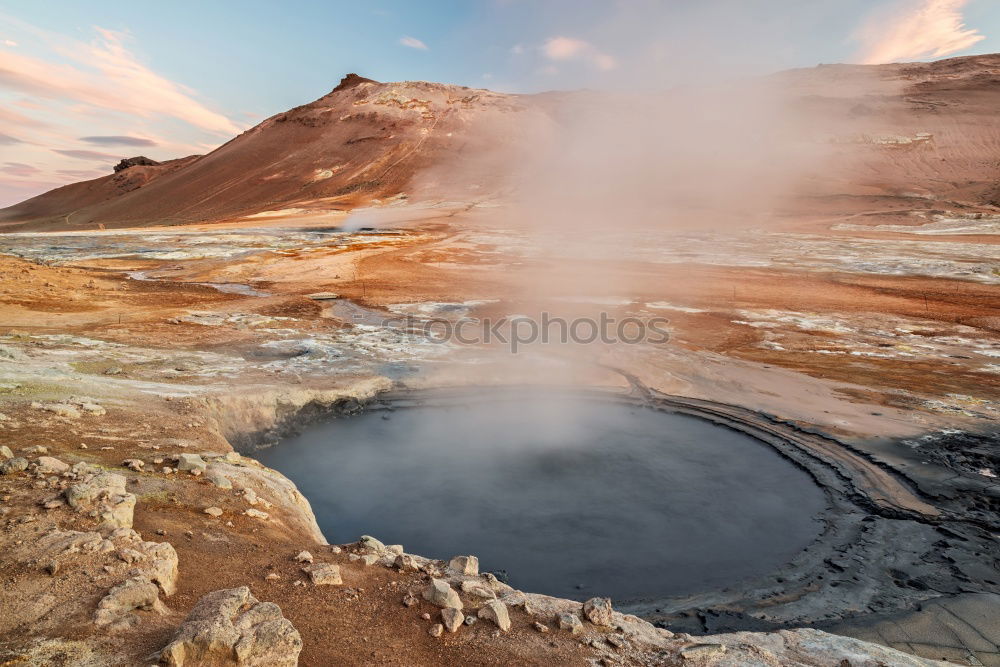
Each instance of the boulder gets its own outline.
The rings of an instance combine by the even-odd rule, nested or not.
[[[207,465],[200,455],[196,454],[183,453],[178,455],[177,456],[177,462],[176,469],[182,471],[194,471],[205,472]]]
[[[0,459],[6,460],[14,458],[14,455],[12,451],[9,447],[4,445],[5,446],[0,446]]]
[[[339,567],[334,564],[320,563],[305,566],[301,569],[308,574],[311,580],[314,585],[339,585],[343,583]]]
[[[283,615],[279,607],[273,603],[257,601],[247,586],[208,593],[199,600],[180,627],[173,639],[161,652],[161,660],[165,665],[195,667],[251,666],[260,667],[295,667],[303,644],[299,633]]]
[[[359,541],[361,547],[369,551],[380,554],[386,551],[385,545],[377,539],[368,535],[363,535]]]
[[[453,590],[449,584],[445,581],[440,579],[432,578],[430,583],[423,593],[425,599],[439,607],[446,608],[450,607],[460,610],[463,608],[463,604],[457,592]]]
[[[471,576],[475,576],[479,574],[479,562],[476,556],[468,555],[470,556],[456,556],[451,559],[448,565],[449,570],[457,574]]]
[[[21,457],[16,457],[0,462],[0,474],[6,475],[26,470],[29,464],[28,459]]]
[[[568,631],[573,634],[579,634],[583,632],[583,627],[582,622],[578,615],[574,613],[563,613],[558,616],[558,624],[560,629]]]
[[[70,470],[70,465],[56,458],[48,456],[41,456],[36,460],[37,468],[37,472],[45,474],[61,474]]]
[[[609,598],[603,598],[595,597],[586,601],[583,606],[583,613],[590,622],[597,626],[608,627],[612,626],[612,606]]]
[[[314,559],[312,555],[309,551],[302,550],[299,554],[296,555],[294,561],[302,563],[312,563]]]
[[[481,608],[477,614],[479,618],[491,621],[497,625],[501,631],[506,632],[510,630],[511,624],[507,607],[504,603],[498,600],[493,600],[488,602]]]
[[[139,621],[138,617],[131,612],[138,609],[155,611],[162,614],[167,613],[167,608],[159,601],[159,587],[144,576],[135,576],[112,588],[108,593],[99,603],[93,622],[99,627],[112,626],[111,630],[120,630],[136,625]]]
[[[135,495],[126,492],[126,478],[118,473],[100,472],[66,489],[65,494],[68,504],[79,512],[87,513],[101,520],[100,530],[114,530],[120,528],[131,528],[136,500]]]
[[[464,614],[460,610],[449,607],[441,609],[441,615],[444,628],[452,633],[456,632],[463,623],[465,619]]]

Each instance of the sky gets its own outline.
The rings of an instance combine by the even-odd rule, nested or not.
[[[269,116],[326,95],[348,71],[381,81],[426,80],[515,92],[581,88],[660,88],[697,82],[712,76],[754,74],[834,62],[863,63],[925,60],[956,55],[1000,52],[1000,2],[996,0],[665,0],[425,0],[421,2],[202,1],[83,3],[73,0],[0,0],[0,207],[64,184],[105,175],[120,158],[140,154],[160,160],[209,151]]]

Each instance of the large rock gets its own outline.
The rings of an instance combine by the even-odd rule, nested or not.
[[[37,459],[37,472],[44,474],[61,474],[70,470],[70,465],[56,458],[47,456],[42,456]]]
[[[200,455],[191,453],[182,453],[177,456],[177,462],[176,469],[182,471],[198,471],[203,472],[207,469],[207,464]]]
[[[507,607],[504,603],[498,600],[493,600],[485,604],[478,612],[478,617],[482,619],[490,620],[499,627],[501,631],[506,632],[510,630],[511,624]]]
[[[479,574],[479,562],[476,556],[468,555],[470,556],[456,556],[451,559],[448,565],[448,569],[454,573],[462,575],[475,576]]]
[[[165,665],[196,667],[250,666],[261,667],[295,667],[303,644],[299,633],[283,615],[279,607],[272,603],[258,601],[246,587],[209,592],[198,601],[172,640],[161,652],[161,660]]]
[[[137,609],[155,611],[162,614],[168,612],[159,599],[159,587],[144,576],[135,576],[112,588],[109,592],[100,602],[94,618],[95,624],[100,627],[111,626],[111,630],[120,630],[136,625],[140,619],[132,612]]]
[[[29,462],[26,458],[20,457],[16,457],[0,462],[0,474],[5,475],[23,471],[27,469]]]
[[[88,514],[101,520],[100,530],[114,530],[120,528],[131,528],[133,520],[136,497],[125,490],[127,480],[123,475],[107,472],[100,472],[68,488],[65,493],[68,504],[79,512]]]
[[[583,612],[587,619],[593,624],[598,626],[609,627],[613,625],[612,614],[612,606],[609,598],[601,598],[595,597],[586,601],[583,606]]]
[[[432,578],[430,583],[423,593],[424,598],[439,607],[446,608],[452,608],[460,610],[463,608],[463,604],[457,592],[445,581],[440,579]]]
[[[323,563],[316,563],[304,567],[301,569],[310,576],[311,580],[314,585],[338,585],[342,584],[342,579],[339,566],[335,564]]]
[[[441,614],[443,625],[443,627],[452,633],[456,632],[461,626],[465,620],[465,616],[460,610],[448,607],[442,609]]]

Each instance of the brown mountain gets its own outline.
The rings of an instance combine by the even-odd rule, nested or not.
[[[527,144],[538,128],[567,121],[569,104],[600,98],[594,93],[515,95],[427,82],[380,83],[351,74],[328,94],[311,103],[271,117],[208,154],[151,165],[138,164],[97,179],[58,188],[0,211],[0,228],[5,231],[135,226],[226,220],[265,211],[290,208],[345,209],[375,199],[447,186],[448,179],[463,179],[465,184],[496,186],[510,164],[497,161],[507,148]],[[751,85],[780,90],[790,117],[777,123],[808,142],[823,146],[825,161],[800,174],[808,185],[800,194],[830,196],[913,196],[987,206],[1000,205],[1000,114],[1000,55],[984,55],[928,63],[870,66],[836,65],[790,71],[759,79]],[[674,91],[649,98],[668,111]],[[722,103],[738,109],[741,101],[735,97]]]

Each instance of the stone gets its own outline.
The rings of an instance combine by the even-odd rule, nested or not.
[[[495,599],[496,595],[494,591],[479,581],[473,580],[465,580],[460,584],[462,592],[485,599]]]
[[[334,564],[320,563],[305,566],[301,569],[309,575],[311,580],[314,585],[339,585],[343,583],[339,567]]]
[[[378,562],[379,556],[372,554],[366,554],[361,557],[361,561],[367,566],[371,566]]]
[[[683,649],[680,654],[684,660],[700,660],[720,656],[726,652],[726,646],[719,644],[700,644]]]
[[[402,545],[397,544],[391,545],[386,546],[386,551],[391,554],[397,555],[401,555],[404,553],[404,549]]]
[[[193,471],[197,470],[203,473],[206,469],[207,465],[200,455],[187,453],[177,454],[177,464],[175,468],[180,471]]]
[[[70,506],[80,512],[86,512],[96,516],[101,520],[101,530],[114,530],[118,528],[131,528],[133,519],[136,496],[125,491],[127,481],[125,477],[115,473],[101,472],[66,489],[65,495]]]
[[[602,598],[596,597],[587,600],[583,606],[583,613],[590,622],[597,626],[608,627],[612,626],[612,606],[609,598]]]
[[[47,456],[41,456],[36,460],[37,472],[44,474],[61,474],[70,470],[70,465],[56,458]]]
[[[471,576],[475,576],[479,574],[479,562],[477,556],[455,556],[449,561],[448,570],[457,574]]]
[[[230,479],[217,471],[210,470],[205,476],[206,480],[208,481],[218,488],[226,490],[232,489],[232,483]]]
[[[453,590],[449,584],[445,581],[440,579],[432,578],[430,583],[423,593],[425,599],[439,607],[450,607],[460,610],[463,608],[463,604],[457,592]]]
[[[25,448],[22,450],[25,454],[32,455],[44,455],[48,453],[47,447],[39,445],[36,445]]]
[[[407,592],[407,594],[403,597],[402,604],[408,608],[414,606],[419,603],[418,598],[411,592]]]
[[[281,579],[280,575],[278,573],[272,572],[270,573],[269,573],[265,576],[265,580],[270,581],[276,581]]]
[[[29,462],[26,458],[20,457],[16,457],[0,462],[0,474],[5,475],[23,471],[27,469]]]
[[[573,613],[563,613],[558,616],[558,624],[560,629],[568,631],[573,634],[579,634],[583,632],[583,627],[582,622],[578,615]]]
[[[511,624],[507,607],[502,601],[494,600],[486,603],[479,611],[477,615],[481,619],[489,620],[496,624],[502,632],[506,632],[510,630]]]
[[[296,667],[302,647],[301,637],[290,621],[284,618],[279,607],[275,603],[257,601],[247,586],[208,593],[198,601],[178,630],[172,641],[161,651],[160,658],[164,664],[175,667],[216,666],[228,665],[280,667]]]
[[[377,539],[368,535],[362,535],[359,541],[362,548],[380,554],[386,551],[385,545]]]
[[[205,509],[204,513],[216,518],[221,516],[225,512],[221,508],[214,506]]]
[[[431,626],[428,631],[429,635],[436,638],[442,636],[444,629],[442,624],[438,623]]]
[[[122,461],[122,465],[134,471],[141,472],[145,462],[140,459],[133,459],[129,458]]]
[[[5,446],[0,446],[0,459],[8,460],[14,458],[14,455],[12,451],[9,447],[4,445]]]
[[[99,603],[93,622],[99,627],[115,625],[119,628],[129,627],[138,623],[138,618],[131,613],[135,610],[151,610],[163,614],[167,613],[167,608],[159,601],[159,587],[144,576],[135,576],[110,589],[108,593]]]
[[[465,615],[460,610],[448,607],[441,609],[441,615],[444,628],[452,633],[456,632],[463,623],[465,619]]]
[[[401,554],[396,556],[393,563],[394,567],[403,572],[412,571],[418,569],[413,557],[407,554]]]
[[[313,558],[312,554],[308,551],[303,550],[295,556],[294,561],[302,563],[313,563]]]
[[[534,629],[541,633],[548,633],[550,628],[541,622],[535,621],[533,624]]]
[[[269,514],[263,511],[251,508],[245,511],[244,514],[250,517],[255,518],[261,520],[269,520]]]
[[[475,624],[478,620],[478,618],[474,616],[470,615],[465,617],[464,624],[467,626],[471,626]]]

